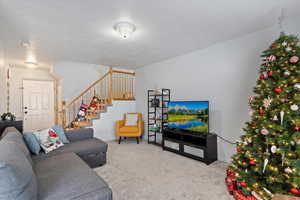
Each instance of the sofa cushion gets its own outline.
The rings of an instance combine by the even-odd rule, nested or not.
[[[63,153],[70,153],[72,152],[77,154],[78,155],[88,154],[98,152],[107,152],[108,145],[104,142],[96,138],[91,138],[93,139],[79,140],[81,141],[72,142],[68,144],[66,144],[62,147],[58,149],[47,154],[40,154],[37,156],[33,156],[34,161],[35,160],[39,160],[41,158],[45,158],[51,156],[57,155]]]
[[[18,145],[12,142],[6,142],[0,141],[0,196],[0,200],[37,200],[37,189],[36,178],[31,165]]]
[[[91,138],[93,139],[88,139],[70,143],[70,144],[64,146],[57,151],[64,152],[73,152],[79,155],[84,154],[88,154],[98,152],[107,152],[108,145],[100,140],[96,138]]]
[[[11,142],[15,143],[15,145],[19,146],[19,147],[25,155],[29,162],[32,163],[31,154],[25,143],[22,135],[16,128],[12,127],[7,127],[9,128],[6,128],[3,135],[2,136],[2,142]]]
[[[127,133],[134,133],[138,132],[138,127],[134,126],[125,126],[120,128],[120,132]]]
[[[64,153],[49,157],[43,160],[35,161],[34,170],[36,174],[39,188],[38,196],[40,200],[67,199],[80,199],[111,200],[111,190],[102,178],[101,178],[80,159],[76,154],[72,153]],[[93,198],[89,198],[88,194],[93,194]]]
[[[96,138],[92,138],[92,139],[81,140],[67,144],[60,148],[47,154],[41,153],[40,154],[36,156],[37,155],[32,156],[33,160],[41,160],[46,159],[50,156],[54,156],[63,153],[71,153],[71,152],[75,153],[91,167],[96,167],[102,165],[106,163],[106,154],[108,146],[106,143]]]
[[[65,131],[66,136],[70,142],[73,142],[82,140],[89,139],[93,138],[94,132],[93,128],[79,128],[81,129],[77,129]]]

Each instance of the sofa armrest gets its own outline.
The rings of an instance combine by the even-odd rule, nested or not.
[[[94,132],[92,128],[80,128],[82,129],[77,129],[73,130],[65,131],[66,136],[70,142],[80,141],[81,140],[90,139],[94,137]]]

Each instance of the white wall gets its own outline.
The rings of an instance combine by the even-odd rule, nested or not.
[[[105,141],[109,141],[114,140],[116,139],[115,132],[115,124],[117,120],[122,120],[124,116],[124,113],[131,112],[136,112],[136,102],[134,101],[113,101],[113,102],[112,106],[108,107],[108,108],[107,112],[103,113],[100,114],[100,119],[98,120],[94,120],[93,123],[94,132],[96,137]]]
[[[106,66],[92,64],[73,62],[60,62],[56,64],[53,67],[54,72],[58,74],[62,80],[63,87],[62,89],[63,95],[63,99],[69,101],[80,94],[83,91],[87,88],[95,81],[101,77],[108,69],[108,67]]]
[[[252,95],[252,90],[255,85],[261,60],[260,56],[262,51],[266,49],[279,35],[278,27],[274,27],[254,33],[229,41],[217,44],[205,49],[192,52],[188,54],[170,59],[163,62],[157,63],[136,69],[136,76],[137,112],[143,112],[145,117],[147,112],[146,95],[148,89],[171,88],[171,100],[210,100],[210,131],[235,142],[243,132],[244,124],[249,119],[248,97]],[[235,150],[235,146],[218,140],[218,152],[219,160],[228,161]],[[296,27],[297,21],[290,21],[286,26],[287,33],[300,34],[300,29]]]
[[[2,115],[2,113],[7,112],[6,106],[7,104],[7,100],[6,96],[7,92],[6,79],[6,69],[8,69],[4,66],[6,65],[1,65],[0,68],[0,115]]]
[[[6,69],[5,62],[4,49],[2,41],[0,39],[0,115],[2,115],[2,113],[6,112]]]
[[[23,89],[22,91],[23,85],[23,81],[24,79],[31,80],[50,80],[54,81],[54,79],[50,74],[47,69],[33,69],[22,67],[10,67],[10,97],[10,105],[9,107],[11,112],[16,115],[17,119],[23,119]]]
[[[0,39],[0,66],[1,68],[4,64],[5,63],[4,58],[4,46],[2,41]]]

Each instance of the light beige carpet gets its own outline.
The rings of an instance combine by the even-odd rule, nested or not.
[[[115,142],[110,142],[108,152],[108,161],[106,165],[95,169],[98,174],[107,181],[113,191],[113,199],[116,200],[232,200],[232,196],[229,196],[224,183],[226,163],[216,162],[208,166],[201,162],[197,161],[166,151],[164,151],[160,148],[143,142],[139,144],[131,140],[121,143],[120,145]]]

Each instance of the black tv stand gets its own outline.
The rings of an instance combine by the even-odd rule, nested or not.
[[[163,150],[167,150],[187,157],[204,162],[208,165],[217,160],[217,138],[216,134],[210,133],[203,133],[203,134],[196,132],[185,130],[169,128],[165,128],[163,131],[162,146]]]

